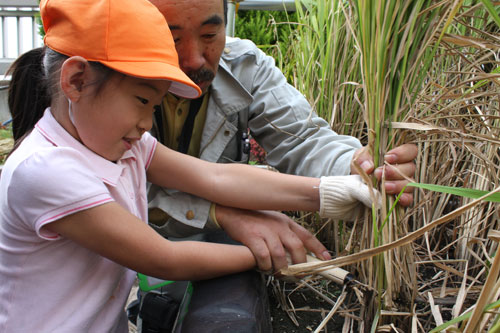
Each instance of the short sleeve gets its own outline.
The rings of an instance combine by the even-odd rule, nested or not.
[[[8,191],[8,198],[9,206],[17,217],[26,227],[36,231],[39,237],[50,240],[59,239],[58,235],[44,230],[41,234],[40,229],[45,225],[76,212],[91,208],[113,200],[106,186],[100,178],[93,173],[83,155],[71,148],[51,147],[39,151],[31,155],[20,163],[13,172]]]

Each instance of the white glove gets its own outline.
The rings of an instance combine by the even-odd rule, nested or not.
[[[319,213],[321,217],[345,220],[353,220],[363,212],[363,204],[368,207],[372,207],[372,199],[369,187],[364,183],[359,175],[348,175],[346,176],[337,176],[321,177],[319,188],[320,194],[320,211]],[[378,201],[380,197],[379,193],[374,189],[373,197]]]

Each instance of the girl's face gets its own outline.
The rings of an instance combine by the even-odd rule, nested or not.
[[[116,161],[140,139],[143,133],[151,129],[154,106],[159,105],[170,86],[170,82],[162,80],[149,80],[118,74],[113,74],[98,92],[84,93],[80,99],[72,105],[75,126],[77,130],[80,141],[86,146],[97,154],[111,161]],[[93,89],[91,84],[86,89]]]

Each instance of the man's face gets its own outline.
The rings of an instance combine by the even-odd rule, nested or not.
[[[210,85],[217,71],[219,60],[225,45],[225,30],[223,0],[150,0],[160,11],[166,19],[171,30],[179,57],[180,68],[205,92]]]

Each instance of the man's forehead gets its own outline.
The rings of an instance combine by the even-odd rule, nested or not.
[[[205,0],[201,1],[197,0],[148,0],[159,9],[168,21],[183,21],[188,17],[192,20],[205,20],[212,16],[217,15],[224,19],[224,4],[223,0]]]
[[[223,25],[224,23],[223,19],[220,15],[216,14],[214,14],[206,19],[200,23],[200,27],[212,25]],[[175,24],[169,24],[169,26],[170,30],[174,31],[175,30],[180,30],[182,29],[182,25],[173,23]]]

